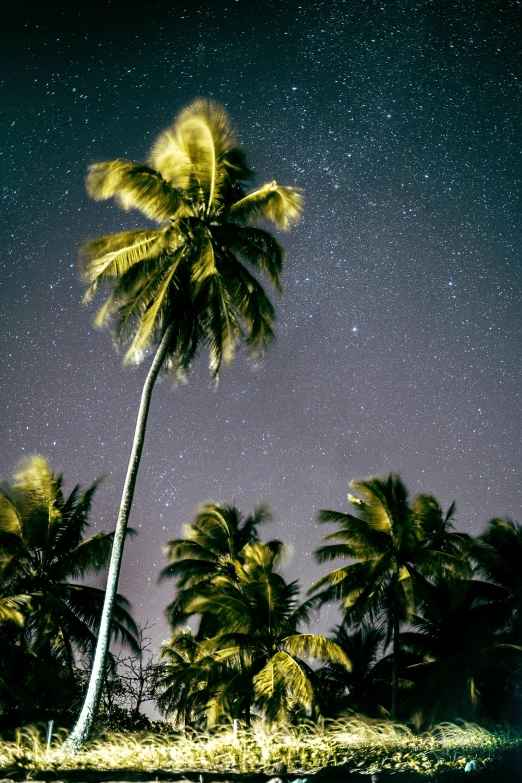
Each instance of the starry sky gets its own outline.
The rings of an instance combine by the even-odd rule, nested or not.
[[[0,53],[3,102],[1,143],[2,235],[0,303],[2,375],[0,476],[9,478],[21,456],[41,452],[69,486],[105,475],[91,515],[94,530],[114,528],[146,365],[124,369],[108,332],[93,328],[93,314],[102,302],[82,306],[83,286],[78,277],[77,249],[86,238],[148,225],[139,213],[88,200],[83,182],[89,163],[120,157],[144,160],[156,135],[196,96],[224,102],[261,183],[272,179],[305,188],[306,204],[301,223],[282,239],[287,249],[284,298],[278,303],[277,342],[255,371],[241,355],[222,375],[218,392],[210,388],[204,355],[184,388],[175,389],[166,381],[156,385],[131,519],[140,535],[126,546],[120,589],[132,600],[137,620],[152,623],[154,645],[169,633],[162,612],[172,596],[172,584],[156,585],[165,541],[178,535],[203,500],[233,502],[247,514],[261,501],[270,504],[275,516],[265,535],[284,538],[291,546],[286,573],[307,587],[327,569],[314,564],[311,554],[327,530],[314,522],[319,508],[346,509],[349,480],[399,470],[412,493],[433,492],[446,508],[456,498],[458,528],[477,534],[493,515],[521,518],[520,399],[521,393],[521,171],[522,4],[517,0],[464,3],[457,0],[199,1],[151,4],[72,3],[66,12],[43,7],[29,18],[12,7],[4,28],[7,40]],[[337,615],[325,609],[316,627],[327,632]]]

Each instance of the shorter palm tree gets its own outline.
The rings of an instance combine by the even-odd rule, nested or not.
[[[348,498],[357,515],[329,510],[320,510],[319,521],[323,523],[338,523],[339,529],[325,538],[326,542],[335,541],[319,548],[315,554],[320,563],[341,557],[355,562],[336,569],[318,581],[311,589],[318,604],[339,599],[349,624],[358,624],[367,619],[372,623],[383,624],[386,630],[385,646],[392,645],[393,652],[391,716],[396,718],[399,681],[400,626],[411,620],[419,602],[429,596],[427,588],[431,579],[441,576],[467,577],[471,573],[464,554],[435,549],[432,545],[433,527],[431,515],[429,527],[425,529],[422,516],[415,514],[408,501],[407,489],[398,475],[392,473],[385,479],[375,477],[352,482],[350,486],[358,495],[349,494]]]
[[[269,723],[280,722],[296,710],[305,710],[310,714],[318,705],[312,684],[313,676],[307,660],[329,660],[350,669],[351,664],[345,652],[334,642],[324,636],[302,633],[298,628],[309,620],[310,605],[298,603],[298,585],[296,581],[288,583],[276,570],[282,554],[259,542],[244,546],[240,558],[229,562],[234,575],[224,574],[203,586],[200,595],[193,598],[187,607],[189,611],[204,615],[210,612],[216,619],[220,630],[214,637],[201,643],[204,652],[218,668],[219,674],[209,705],[208,719],[211,724],[224,716],[244,717],[248,725],[251,707],[256,707]]]
[[[76,653],[91,654],[94,647],[104,591],[77,581],[91,574],[98,573],[107,565],[112,545],[112,534],[99,533],[85,539],[92,499],[97,486],[96,482],[82,494],[78,484],[66,498],[62,489],[62,476],[53,474],[43,457],[34,455],[23,461],[12,485],[3,483],[0,494],[0,606],[7,610],[12,623],[1,625],[0,632],[3,648],[11,659],[16,651],[19,675],[23,669],[32,682],[37,668],[47,667],[48,672],[64,668],[70,680],[74,681],[74,657]],[[134,647],[136,627],[129,611],[129,602],[119,595],[112,628],[112,636]],[[46,679],[46,675],[41,673],[40,680]]]
[[[483,533],[475,539],[471,548],[471,555],[475,564],[475,571],[478,575],[501,588],[499,594],[504,610],[509,610],[511,617],[511,627],[518,645],[522,643],[522,525],[508,518],[504,519],[494,518],[489,521]]]
[[[209,672],[205,656],[196,637],[188,630],[175,632],[171,638],[160,650],[162,661],[158,670],[158,677],[156,682],[157,702],[159,709],[178,727],[205,728],[207,705],[211,697],[209,686]]]
[[[522,647],[513,644],[505,626],[510,614],[502,609],[499,603],[499,589],[494,585],[474,580],[449,581],[439,580],[429,588],[433,594],[430,600],[423,603],[420,614],[413,617],[411,623],[414,630],[401,633],[401,646],[422,659],[404,670],[404,676],[411,678],[416,687],[409,694],[409,707],[418,725],[429,726],[441,721],[473,720],[488,713],[492,706],[484,701],[482,692],[495,693],[496,704],[492,717],[498,717],[500,702],[513,670],[522,663]]]
[[[456,502],[452,502],[448,510],[444,512],[438,501],[434,496],[426,494],[419,494],[412,505],[412,511],[415,518],[422,526],[424,540],[428,549],[439,551],[461,558],[466,559],[473,538],[468,534],[455,531],[454,527],[456,508]]]

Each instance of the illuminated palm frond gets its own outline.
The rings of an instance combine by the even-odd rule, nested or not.
[[[155,256],[160,249],[165,232],[154,229],[149,229],[122,233],[92,240],[86,243],[80,250],[80,259],[83,276],[90,285],[84,297],[84,301],[88,301],[94,294],[99,284],[104,281],[120,277],[132,266],[144,260]]]
[[[274,222],[277,227],[283,230],[287,230],[298,221],[302,210],[303,198],[301,191],[297,188],[289,186],[281,186],[274,180],[247,195],[229,207],[227,215],[229,220],[247,224],[256,219],[268,219]]]
[[[87,189],[90,196],[97,200],[105,200],[115,197],[120,206],[126,210],[134,208],[138,209],[148,218],[162,222],[167,222],[189,211],[178,190],[169,185],[156,171],[142,164],[137,164],[124,160],[115,160],[90,165],[87,181]]]
[[[0,626],[4,623],[13,623],[16,625],[23,626],[26,612],[30,609],[30,596],[26,595],[14,595],[12,596],[0,596]]]
[[[351,662],[346,654],[340,646],[330,639],[320,635],[303,633],[299,633],[285,638],[282,643],[287,652],[296,657],[305,657],[311,661],[318,660],[327,660],[345,667],[347,671],[351,671]]]

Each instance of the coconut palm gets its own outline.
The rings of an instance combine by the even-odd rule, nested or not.
[[[210,677],[215,686],[208,707],[209,724],[217,722],[222,716],[244,717],[248,724],[252,705],[259,708],[268,722],[280,722],[296,709],[310,711],[317,706],[308,659],[329,660],[350,669],[350,661],[341,648],[327,637],[299,632],[300,626],[309,620],[310,606],[298,603],[298,583],[286,581],[276,570],[282,554],[259,542],[244,546],[241,559],[230,562],[235,575],[223,574],[203,586],[199,596],[194,596],[187,609],[201,614],[211,613],[216,617],[220,630],[215,637],[200,643],[201,649],[218,669],[219,676]]]
[[[323,603],[330,600],[340,600],[349,623],[357,623],[367,619],[383,623],[386,630],[385,644],[393,646],[392,689],[391,716],[395,719],[397,712],[400,625],[412,619],[418,601],[427,596],[427,581],[441,575],[460,577],[470,576],[470,569],[463,556],[432,548],[425,533],[422,520],[414,514],[408,500],[407,489],[398,475],[390,474],[385,480],[375,477],[352,482],[350,486],[360,497],[349,493],[348,498],[358,515],[328,510],[319,511],[319,521],[323,523],[338,523],[339,530],[327,536],[325,541],[335,541],[319,548],[315,553],[319,562],[326,562],[339,557],[354,560],[353,564],[341,566],[318,581],[313,587],[317,603]]]
[[[4,483],[0,489],[0,607],[8,608],[6,619],[13,621],[1,627],[2,644],[17,661],[18,673],[27,669],[28,677],[36,664],[57,671],[60,667],[67,671],[70,679],[74,679],[74,654],[92,654],[105,591],[77,582],[91,574],[96,574],[105,568],[110,556],[113,534],[99,533],[87,538],[88,518],[97,481],[83,493],[78,484],[67,498],[62,491],[63,476],[54,474],[42,456],[32,456],[22,462],[12,484]],[[136,626],[129,612],[129,603],[118,594],[111,627],[111,636],[135,647]]]
[[[428,589],[433,595],[432,600],[421,603],[420,614],[412,616],[411,625],[414,630],[401,633],[401,646],[420,657],[421,661],[404,669],[404,677],[409,676],[416,686],[409,694],[410,709],[418,725],[430,726],[439,721],[476,720],[478,715],[486,713],[494,706],[492,717],[498,720],[502,713],[502,701],[507,699],[511,672],[522,664],[522,647],[513,644],[506,630],[507,615],[499,603],[498,586],[483,582],[463,579],[458,582],[439,580]]]
[[[131,455],[122,496],[93,671],[83,709],[69,741],[69,747],[78,748],[90,732],[101,693],[105,658],[108,647],[108,628],[120,570],[125,531],[131,507],[153,386],[161,369],[181,380],[187,375],[200,348],[208,347],[211,376],[217,381],[222,363],[230,363],[240,342],[244,339],[251,357],[258,357],[273,338],[274,308],[255,274],[266,274],[279,291],[283,257],[283,247],[270,233],[251,224],[257,219],[273,221],[278,228],[286,229],[300,217],[302,197],[295,188],[282,186],[273,181],[247,194],[243,185],[252,175],[224,108],[209,101],[197,100],[180,113],[172,126],[157,137],[146,164],[136,164],[122,159],[92,165],[86,185],[91,196],[99,200],[114,198],[125,209],[136,209],[160,226],[95,239],[84,246],[82,268],[89,286],[86,297],[90,298],[101,284],[113,286],[97,318],[100,325],[112,317],[116,342],[126,349],[125,361],[138,363],[152,350],[156,351],[144,385]]]
[[[184,527],[184,538],[175,539],[168,542],[164,550],[170,563],[160,573],[160,579],[175,578],[176,599],[166,609],[172,629],[177,628],[188,620],[190,615],[186,611],[186,606],[202,586],[220,574],[229,574],[233,576],[234,571],[231,562],[241,557],[241,552],[246,545],[258,540],[258,527],[271,519],[271,515],[267,507],[261,505],[255,509],[253,515],[244,518],[236,507],[224,504],[206,503],[199,508],[191,524]],[[200,627],[198,637],[213,635],[216,631],[215,623],[209,626],[210,615],[205,615],[206,628]],[[266,545],[275,551],[282,546],[279,541],[271,541]]]

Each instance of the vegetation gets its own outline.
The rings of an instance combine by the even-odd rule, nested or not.
[[[203,585],[187,606],[187,611],[213,617],[213,635],[199,642],[190,668],[183,666],[184,677],[205,683],[207,723],[212,727],[224,718],[244,718],[246,725],[250,725],[251,711],[255,706],[268,723],[281,723],[300,710],[309,715],[317,705],[309,667],[303,659],[325,659],[349,669],[351,665],[345,653],[335,642],[322,636],[300,632],[298,627],[309,619],[309,607],[297,603],[298,587],[296,582],[288,583],[275,569],[280,558],[280,549],[274,550],[258,541],[244,545],[237,560],[229,560],[230,572],[221,574]],[[167,646],[167,654],[172,658],[163,681],[167,690],[176,692],[178,686],[177,663],[171,656],[172,646]],[[169,702],[164,696],[163,705],[169,712]],[[173,684],[169,683],[168,671],[173,675]],[[201,692],[196,689],[197,699],[201,700]],[[179,645],[179,636],[173,641]]]
[[[173,633],[155,660],[143,629],[136,628],[123,597],[119,596],[111,634],[132,648],[107,659],[96,732],[144,730],[152,726],[141,710],[146,701],[155,703],[173,729],[219,732],[235,721],[246,729],[263,726],[270,733],[364,714],[366,723],[397,715],[415,731],[426,730],[443,721],[468,720],[490,728],[496,724],[520,726],[522,655],[520,640],[520,578],[516,562],[522,527],[510,520],[493,519],[476,539],[453,530],[454,504],[446,514],[432,496],[421,495],[410,504],[402,479],[395,475],[354,482],[349,499],[357,514],[321,510],[320,521],[338,525],[317,551],[318,560],[349,559],[311,588],[311,597],[299,604],[299,583],[286,581],[280,569],[285,546],[275,539],[263,544],[258,535],[271,516],[264,506],[245,518],[235,506],[206,503],[180,536],[165,546],[168,564],[159,577],[175,579],[175,598],[167,609]],[[22,723],[53,718],[67,727],[87,685],[103,591],[84,584],[84,578],[101,570],[108,562],[112,535],[101,533],[85,538],[95,483],[83,493],[77,485],[67,498],[62,491],[62,476],[53,474],[42,456],[24,460],[12,484],[4,483],[0,495],[0,657],[0,727],[13,729]],[[329,600],[339,601],[343,621],[327,638],[303,630],[317,609]]]
[[[78,484],[66,498],[62,489],[63,477],[53,473],[43,457],[33,456],[22,461],[12,484],[5,482],[0,487],[0,593],[4,610],[0,618],[0,726],[59,716],[66,721],[65,707],[74,700],[77,689],[76,655],[92,655],[104,594],[101,589],[77,582],[104,569],[109,559],[113,533],[98,533],[86,538],[90,508],[97,482],[83,492]],[[111,626],[111,637],[135,648],[137,628],[129,612],[129,604],[123,596],[117,595]]]
[[[152,391],[158,374],[163,371],[180,380],[186,377],[200,348],[208,347],[211,376],[217,382],[222,363],[230,363],[239,344],[244,341],[251,357],[258,357],[273,339],[274,308],[256,275],[266,275],[279,292],[284,249],[268,231],[251,225],[258,220],[271,220],[279,229],[286,229],[300,217],[303,196],[292,187],[282,186],[273,181],[247,194],[243,188],[252,175],[223,106],[199,99],[180,112],[173,125],[160,135],[150,151],[148,164],[136,164],[122,159],[91,165],[86,187],[92,197],[99,200],[114,198],[125,209],[136,209],[160,226],[93,239],[83,247],[83,274],[89,286],[85,298],[90,299],[101,284],[113,286],[98,316],[99,326],[112,318],[116,342],[126,349],[125,361],[140,363],[149,351],[156,351],[145,381],[113,544],[105,599],[93,667],[85,702],[68,744],[77,749],[90,733],[102,691],[106,658],[109,647],[109,630],[120,570],[125,537],[143,445]]]
[[[173,632],[155,660],[143,628],[138,628],[117,585],[153,387],[161,372],[183,381],[202,347],[207,350],[213,382],[243,341],[251,357],[258,357],[273,340],[274,308],[258,278],[265,276],[280,293],[284,250],[277,239],[254,223],[270,219],[278,229],[287,229],[301,216],[302,196],[296,189],[271,182],[248,193],[244,190],[252,175],[224,108],[200,99],[187,107],[155,142],[145,165],[121,159],[92,165],[86,182],[90,196],[99,200],[114,198],[123,209],[137,209],[157,226],[88,241],[81,253],[88,300],[100,288],[109,287],[97,324],[111,322],[117,345],[125,350],[125,362],[140,363],[148,354],[153,358],[145,381],[115,533],[86,534],[96,482],[83,493],[78,484],[66,498],[62,481],[39,455],[25,459],[11,483],[0,484],[0,730],[0,770],[9,776],[42,772],[131,767],[146,770],[294,773],[342,763],[348,769],[414,771],[428,775],[453,768],[471,771],[494,764],[503,750],[522,746],[522,739],[509,731],[522,728],[522,526],[509,519],[492,519],[478,538],[454,530],[455,503],[445,512],[434,496],[422,494],[411,501],[399,475],[352,481],[351,512],[321,510],[318,521],[337,525],[314,554],[320,563],[342,561],[309,589],[307,601],[300,602],[298,581],[288,582],[282,572],[283,542],[258,537],[271,515],[264,506],[245,518],[235,506],[206,502],[181,536],[166,543],[167,564],[159,578],[174,580],[174,597],[166,612]],[[313,614],[331,601],[339,605],[342,620],[329,637],[305,632]],[[48,748],[36,723],[49,720],[61,726]],[[166,720],[153,725],[141,708],[154,702]],[[106,592],[84,581],[108,568]],[[83,701],[79,719],[64,743],[66,732]],[[97,739],[80,751],[95,723]],[[110,653],[111,639],[129,648]],[[505,731],[487,731],[500,723]]]
[[[299,583],[287,582],[280,570],[284,545],[275,539],[263,544],[258,535],[271,516],[264,506],[245,518],[235,506],[206,503],[180,538],[169,541],[165,548],[168,564],[159,577],[175,579],[175,598],[167,609],[173,633],[155,661],[143,630],[136,627],[123,597],[119,596],[111,634],[131,647],[131,652],[112,655],[105,665],[97,730],[133,731],[151,726],[141,711],[144,703],[153,701],[173,727],[215,731],[235,720],[247,727],[261,724],[267,728],[298,726],[360,714],[368,720],[398,716],[414,729],[425,730],[442,721],[468,720],[487,726],[520,723],[522,656],[520,640],[520,575],[515,562],[522,538],[520,524],[494,518],[476,539],[457,532],[453,528],[454,504],[446,514],[432,496],[421,495],[410,504],[402,479],[395,475],[354,482],[349,499],[357,514],[321,510],[319,521],[338,525],[316,552],[318,560],[349,559],[311,588],[311,598],[299,604]],[[108,562],[112,535],[103,533],[84,538],[96,483],[82,493],[78,486],[65,498],[60,475],[54,475],[42,457],[25,459],[11,484],[3,483],[0,495],[0,635],[1,639],[0,728],[50,717],[67,726],[87,685],[103,591],[82,583],[85,577],[102,569]],[[329,638],[303,631],[316,609],[331,599],[340,602],[343,620]],[[195,633],[182,625],[192,622]]]
[[[6,776],[27,779],[44,773],[66,779],[69,774],[113,770],[118,774],[124,769],[156,776],[158,771],[178,773],[182,771],[186,780],[198,780],[201,773],[244,774],[263,776],[290,774],[307,774],[328,766],[343,766],[344,771],[379,772],[415,772],[427,777],[444,772],[497,768],[504,757],[521,747],[522,740],[507,733],[486,731],[473,724],[456,725],[446,724],[417,737],[404,725],[380,723],[353,718],[333,723],[322,729],[309,724],[268,733],[261,728],[232,732],[229,727],[213,733],[196,733],[162,736],[157,733],[138,736],[111,735],[91,742],[73,756],[62,742],[64,736],[56,733],[48,753],[43,734],[34,729],[20,731],[13,742],[0,742],[0,768]]]
[[[384,480],[377,477],[351,483],[351,488],[361,496],[349,495],[349,501],[359,515],[325,510],[320,512],[319,521],[325,523],[335,522],[341,529],[326,538],[335,541],[319,548],[315,554],[320,563],[340,557],[355,560],[352,564],[342,566],[321,579],[311,590],[317,594],[319,603],[341,598],[343,610],[352,623],[357,624],[367,618],[382,624],[386,630],[385,645],[392,644],[392,681],[391,718],[396,719],[399,679],[400,626],[412,620],[416,606],[427,597],[429,580],[438,577],[467,578],[471,573],[461,539],[450,531],[450,514],[439,524],[438,506],[433,509],[430,498],[420,496],[412,509],[408,502],[408,493],[399,476],[391,474]]]

